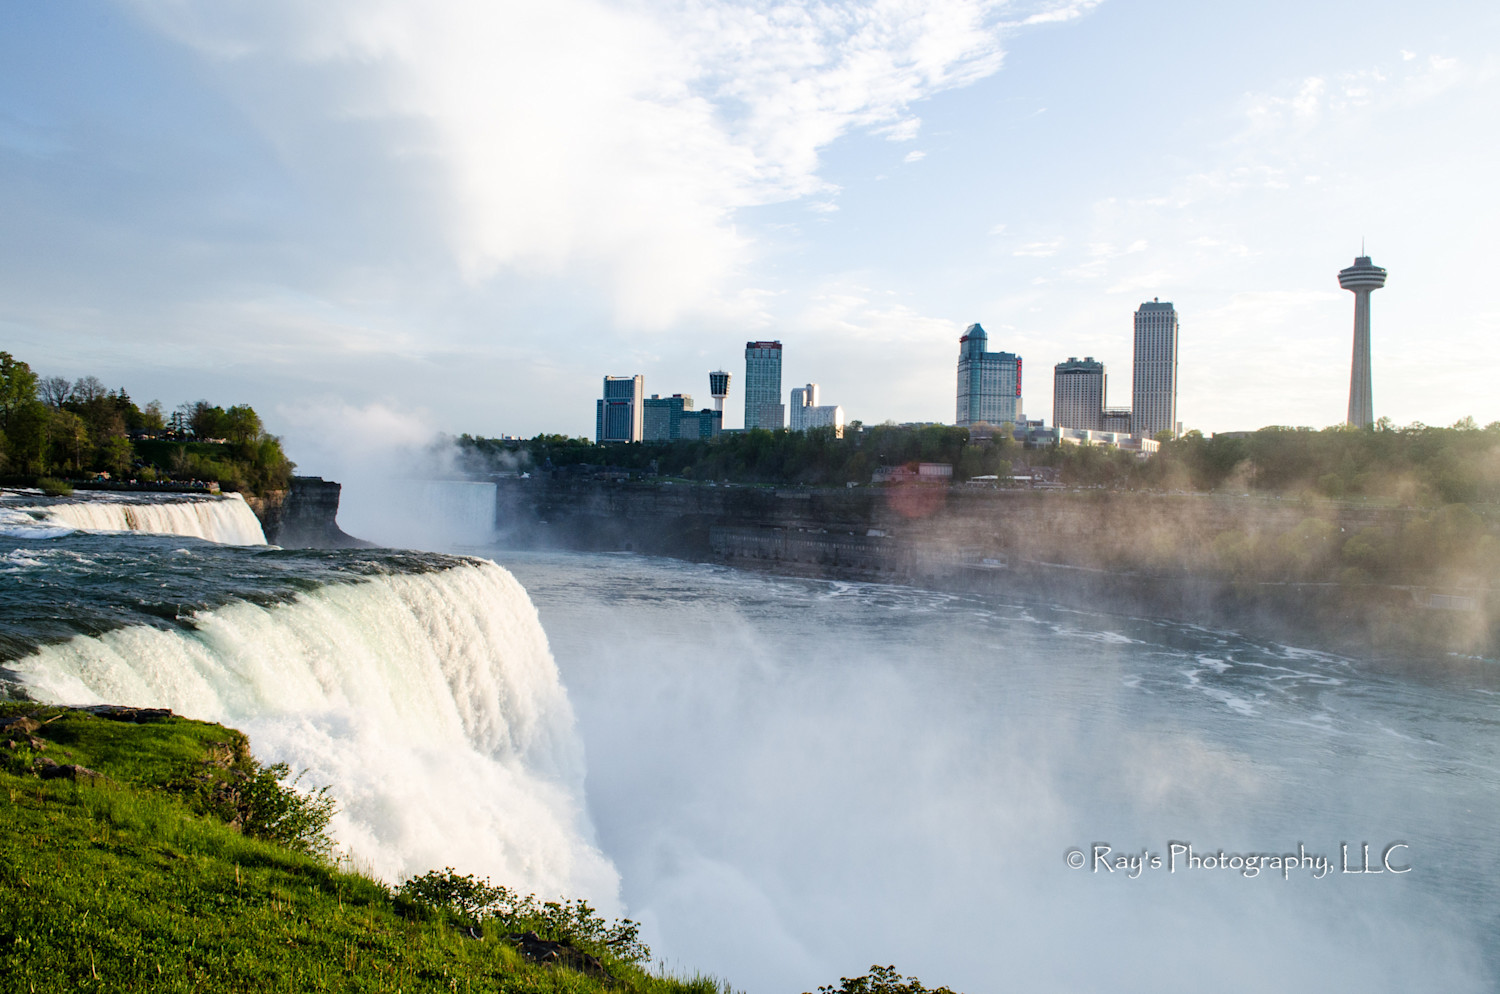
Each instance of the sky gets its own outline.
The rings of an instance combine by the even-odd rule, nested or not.
[[[427,433],[590,435],[602,376],[644,374],[647,393],[688,393],[706,407],[708,370],[733,373],[725,426],[741,424],[746,340],[784,342],[783,391],[808,381],[863,422],[953,421],[958,337],[971,321],[1025,361],[1025,414],[1051,422],[1051,365],[1076,355],[1106,362],[1111,406],[1128,406],[1133,312],[1143,300],[1172,300],[1181,316],[1179,417],[1202,432],[1341,423],[1347,407],[1353,300],[1335,281],[1363,245],[1391,277],[1372,305],[1375,414],[1402,424],[1500,421],[1500,307],[1484,273],[1500,205],[1500,5],[1466,0],[1209,4],[1196,0],[881,0],[836,3],[423,0],[253,0],[63,0],[0,7],[0,345],[44,375],[97,376],[139,401],[251,403],[309,473],[330,438],[421,438]]]

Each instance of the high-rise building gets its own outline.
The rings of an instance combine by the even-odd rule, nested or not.
[[[1054,366],[1054,395],[1053,424],[1058,427],[1089,430],[1101,430],[1106,392],[1106,372],[1104,364],[1087,357],[1081,361],[1072,356],[1065,362]]]
[[[697,411],[684,410],[679,417],[676,438],[693,440],[714,438],[720,434],[722,429],[722,411],[705,408]]]
[[[1339,272],[1340,287],[1355,293],[1355,310],[1353,348],[1347,424],[1357,427],[1367,427],[1374,423],[1373,408],[1370,339],[1370,293],[1386,284],[1387,272],[1384,268],[1374,266],[1369,256],[1362,256],[1355,258],[1354,265]]]
[[[674,440],[680,437],[680,423],[685,412],[691,413],[693,409],[693,401],[690,395],[675,394],[667,398],[662,398],[654,394],[644,401],[643,434],[643,441],[663,441]]]
[[[719,370],[709,372],[710,382],[710,391],[714,401],[714,410],[722,413],[724,401],[729,391],[731,374],[726,371]]]
[[[1121,434],[1132,434],[1132,411],[1128,408],[1105,408],[1102,413],[1100,421],[1100,431]]]
[[[794,431],[804,431],[815,428],[833,428],[837,437],[842,437],[844,424],[844,412],[840,405],[819,405],[819,384],[812,383],[792,390],[790,408],[790,428]]]
[[[644,377],[638,374],[630,377],[605,376],[603,382],[603,397],[596,403],[596,442],[640,442],[643,438],[644,396]]]
[[[785,427],[785,407],[781,400],[782,344],[778,341],[748,341],[745,351],[746,371],[744,428],[748,430],[759,428],[770,430],[779,430]]]
[[[789,426],[792,431],[805,430],[805,418],[807,409],[818,405],[819,399],[819,384],[811,383],[803,387],[793,388],[790,393],[789,414]]]
[[[1177,433],[1178,344],[1179,320],[1172,303],[1155,300],[1142,304],[1135,314],[1132,407],[1132,431],[1150,439],[1163,431]]]
[[[1020,418],[1022,390],[1022,359],[1016,355],[1004,352],[986,352],[987,334],[979,323],[968,326],[961,338],[957,377],[957,425],[1014,423]]]

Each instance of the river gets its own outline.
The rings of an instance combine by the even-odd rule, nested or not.
[[[0,675],[15,689],[50,701],[161,706],[246,729],[262,759],[288,761],[339,798],[338,840],[360,867],[388,879],[448,864],[539,893],[585,895],[611,914],[630,913],[670,970],[713,973],[751,994],[808,991],[882,963],[960,991],[1491,991],[1500,975],[1500,882],[1492,838],[1500,817],[1500,682],[1494,661],[1448,658],[1392,667],[1178,624],[867,584],[790,579],[641,556],[522,553],[479,547],[479,557],[374,550],[290,551],[265,546],[236,502],[181,501],[159,512],[91,508],[12,495],[0,502]]]

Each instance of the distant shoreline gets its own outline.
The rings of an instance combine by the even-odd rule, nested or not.
[[[979,491],[973,488],[732,488],[660,483],[498,480],[496,525],[502,547],[640,552],[782,575],[895,583],[1196,624],[1360,655],[1500,656],[1500,592],[1482,578],[1430,571],[1380,576],[1353,574],[1227,575],[1205,567],[1224,535],[1264,534],[1297,553],[1302,534],[1399,532],[1422,514],[1416,509],[1349,505],[1311,506],[1290,502],[1225,502],[1161,494]]]

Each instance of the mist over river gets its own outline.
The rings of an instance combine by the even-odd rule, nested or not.
[[[755,992],[807,990],[880,962],[961,991],[1330,991],[1493,990],[1500,958],[1500,904],[1493,832],[1500,821],[1500,691],[1492,664],[1451,665],[1462,673],[1382,673],[1356,661],[1173,624],[993,603],[899,587],[786,579],[634,556],[497,554],[536,602],[577,715],[588,759],[586,795],[600,845],[621,873],[621,898],[675,962],[712,970]],[[1187,867],[1184,853],[1168,868],[1169,842],[1191,843],[1195,856],[1304,852],[1329,857],[1333,871]],[[1162,867],[1108,871],[1094,861],[1096,842],[1119,854],[1157,854]],[[1340,844],[1349,843],[1349,869],[1362,869],[1366,842],[1373,871],[1392,842],[1392,873],[1343,873]],[[1082,869],[1067,864],[1073,849],[1087,857]]]
[[[642,921],[644,937],[673,971],[714,973],[750,994],[797,994],[883,964],[969,994],[1008,991],[1491,991],[1500,975],[1500,876],[1493,838],[1500,816],[1500,679],[1495,661],[1452,658],[1377,665],[1173,623],[1067,611],[882,585],[790,579],[643,556],[513,552],[473,544],[470,556],[377,549],[318,551],[269,547],[242,501],[214,498],[47,498],[0,493],[0,682],[9,692],[61,703],[160,706],[245,729],[262,760],[288,762],[338,798],[337,842],[366,871],[391,881],[447,864],[549,897],[566,894]]]

